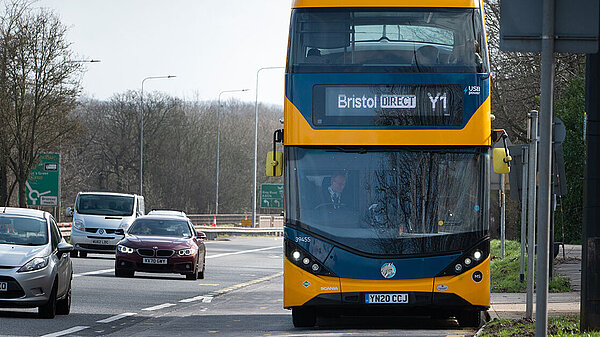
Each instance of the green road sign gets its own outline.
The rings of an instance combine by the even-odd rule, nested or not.
[[[59,192],[59,154],[55,153],[41,153],[40,156],[39,165],[31,170],[26,184],[27,190],[27,204],[33,206],[58,206]]]
[[[261,188],[260,201],[261,208],[283,208],[283,184],[261,184]]]

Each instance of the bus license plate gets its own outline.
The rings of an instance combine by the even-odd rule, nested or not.
[[[109,240],[92,240],[92,244],[96,244],[107,245],[109,244]]]
[[[6,282],[0,282],[0,291],[8,291],[8,283]]]
[[[391,304],[400,303],[408,303],[408,294],[365,294],[365,303],[380,303],[384,304],[393,303]]]
[[[143,263],[150,264],[167,264],[167,259],[153,258],[143,258]]]

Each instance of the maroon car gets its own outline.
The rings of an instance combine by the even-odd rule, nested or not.
[[[115,264],[115,276],[120,277],[133,277],[135,271],[157,273],[179,273],[185,275],[188,280],[204,279],[206,252],[204,242],[206,235],[201,232],[196,232],[190,220],[186,217],[162,215],[149,215],[137,218],[128,229],[123,239],[117,244]]]

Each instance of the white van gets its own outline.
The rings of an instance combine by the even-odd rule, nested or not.
[[[88,252],[109,253],[114,253],[118,242],[122,239],[124,235],[116,235],[115,230],[121,228],[125,231],[137,217],[144,215],[144,197],[139,195],[104,192],[79,192],[76,198],[74,209],[67,208],[67,214],[73,215],[73,222],[71,234],[71,244],[75,247],[71,253],[71,257],[86,257]]]

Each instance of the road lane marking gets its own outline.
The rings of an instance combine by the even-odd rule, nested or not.
[[[75,327],[57,332],[40,336],[43,337],[54,337],[61,336],[77,332],[84,330],[89,328],[89,326],[75,326]]]
[[[197,296],[191,298],[185,299],[178,301],[181,303],[188,303],[201,300],[204,303],[211,303],[211,302],[213,298],[208,296]]]
[[[265,281],[278,277],[283,275],[283,272],[278,272],[280,273],[277,273],[260,278],[246,282],[233,285],[229,287],[214,291],[208,294],[210,296],[214,296],[224,294],[237,289],[248,286]]]
[[[124,313],[109,317],[105,319],[96,321],[98,323],[108,323],[124,318],[135,315],[138,313],[134,313],[128,312],[129,313]]]
[[[169,303],[166,303],[162,304],[146,308],[140,310],[147,311],[152,311],[159,310],[165,308],[171,307],[177,305],[175,304]]]
[[[220,254],[206,256],[206,259],[213,258],[221,257],[225,256],[242,254],[247,253],[261,251],[273,249],[278,248],[283,248],[281,247],[283,246],[279,245],[278,246],[274,246],[270,247],[262,248],[247,250],[240,251],[228,253],[224,253]]]
[[[216,258],[225,256],[242,254],[273,249],[278,248],[282,248],[282,246],[273,246],[271,247],[261,248],[241,251],[226,253],[219,254],[206,256],[206,259]],[[75,274],[73,274],[73,277],[87,276],[101,274],[110,273],[114,272],[114,268],[110,268],[112,269],[106,269],[86,272]]]
[[[73,278],[77,277],[84,276],[94,275],[107,273],[114,272],[114,268],[110,268],[112,269],[107,269],[92,271],[82,273],[74,274],[73,273]]]

